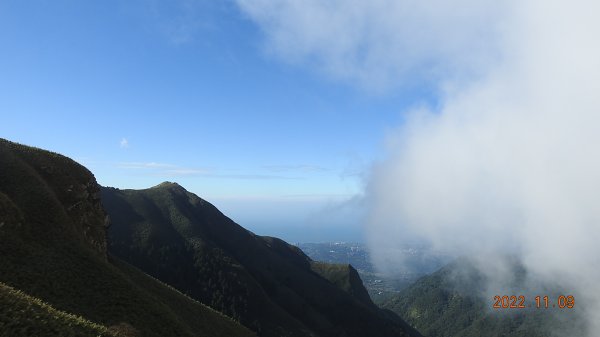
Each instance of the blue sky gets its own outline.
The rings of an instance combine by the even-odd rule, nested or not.
[[[241,0],[19,1],[0,0],[0,137],[62,153],[89,167],[101,185],[125,188],[144,188],[172,180],[211,202],[243,226],[259,234],[279,236],[291,242],[348,240],[368,242],[375,264],[389,264],[400,242],[418,240],[458,255],[480,256],[487,263],[511,246],[533,273],[550,278],[567,275],[583,283],[572,285],[583,293],[598,294],[598,268],[600,157],[596,144],[600,144],[600,61],[598,3],[589,1],[485,0]],[[600,308],[598,297],[591,308]]]
[[[357,220],[340,216],[320,216],[340,203],[362,193],[365,172],[382,153],[382,145],[387,133],[401,122],[402,112],[406,107],[427,101],[427,90],[416,86],[404,86],[403,90],[370,90],[305,64],[288,62],[270,51],[265,31],[232,1],[0,1],[0,137],[55,151],[73,158],[88,167],[102,185],[124,188],[146,188],[166,180],[178,182],[191,191],[212,202],[241,224],[259,233],[279,235],[291,241],[340,240],[361,240]]]

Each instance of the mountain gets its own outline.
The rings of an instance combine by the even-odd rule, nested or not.
[[[365,304],[371,306],[372,302],[368,293],[362,282],[362,281],[356,269],[354,269],[352,265],[346,264],[335,264],[312,261],[311,264],[311,269],[338,287],[351,295]]]
[[[333,266],[314,262],[299,249],[277,238],[258,236],[238,225],[209,203],[175,183],[166,182],[152,188],[141,190],[102,189],[102,200],[112,222],[109,232],[109,252],[196,299],[233,317],[262,336],[421,336],[395,314],[380,309],[371,302],[355,270],[350,266]]]
[[[107,252],[106,230],[110,223],[100,202],[100,188],[94,177],[87,169],[68,158],[58,154],[0,139],[0,336],[118,336],[251,336],[255,334],[230,318],[194,300],[156,280]]]
[[[326,242],[324,243],[297,243],[298,247],[313,260],[336,264],[350,264],[355,267],[370,297],[376,305],[381,305],[394,295],[414,282],[419,278],[435,271],[450,261],[449,256],[438,251],[433,250],[424,245],[415,243],[411,244],[407,243],[401,244],[389,252],[390,260],[386,271],[378,271],[372,263],[369,247],[361,243],[337,242]],[[403,263],[396,263],[399,259]]]
[[[517,262],[510,262],[510,274],[504,292],[497,296],[512,295],[525,295],[527,309],[492,309],[494,302],[492,295],[487,301],[480,294],[486,293],[486,285],[494,280],[489,279],[476,268],[471,259],[462,258],[451,263],[434,273],[423,277],[384,304],[383,307],[395,312],[427,337],[474,337],[479,336],[528,337],[561,336],[587,336],[583,317],[582,308],[578,305],[572,309],[564,308],[535,308],[535,295],[549,296],[551,302],[561,294],[568,294],[568,292],[558,290],[558,286],[549,282],[538,283],[534,291],[526,281],[526,270]]]
[[[57,310],[51,306],[36,298],[27,295],[22,292],[15,289],[0,282],[0,305],[3,309],[0,312],[0,335],[5,335],[9,332],[13,335],[16,330],[24,335],[33,336],[47,335],[76,336],[113,336],[107,327],[92,322],[80,317]]]

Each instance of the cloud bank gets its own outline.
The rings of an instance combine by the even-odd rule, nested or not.
[[[503,28],[503,18],[508,9],[505,1],[479,0],[458,0],[451,2],[440,0],[429,1],[407,0],[402,1],[388,0],[330,0],[326,1],[314,0],[279,1],[267,0],[237,0],[238,5],[252,20],[256,21],[265,33],[268,51],[287,62],[315,68],[337,79],[345,80],[371,90],[380,90],[399,85],[413,85],[417,76],[425,82],[476,74],[498,56],[498,36]]]
[[[600,332],[600,152],[600,47],[598,43],[600,3],[582,0],[566,2],[554,0],[490,1],[310,1],[238,0],[238,5],[265,30],[269,49],[284,60],[315,67],[335,77],[368,87],[392,86],[410,81],[435,81],[440,89],[440,106],[434,111],[423,109],[406,112],[408,120],[387,139],[388,158],[374,166],[365,193],[370,215],[366,229],[376,260],[384,262],[388,251],[406,238],[428,241],[436,248],[473,256],[495,256],[501,254],[515,254],[532,274],[561,282],[562,286],[580,294],[579,302],[588,305],[591,336]]]

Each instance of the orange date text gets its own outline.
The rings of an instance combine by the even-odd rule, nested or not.
[[[548,296],[535,296],[534,301],[528,302],[526,301],[526,297],[522,295],[515,296],[515,295],[510,296],[506,295],[502,296],[494,296],[493,309],[519,309],[532,308],[543,309],[554,308],[565,309],[563,308],[572,309],[575,305],[575,298],[571,295],[561,295],[555,298],[551,298]]]

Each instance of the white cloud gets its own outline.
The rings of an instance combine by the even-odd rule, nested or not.
[[[456,76],[472,75],[497,57],[497,36],[503,28],[503,20],[509,1],[475,0],[444,1],[394,0],[298,0],[284,1],[262,0],[237,0],[239,7],[263,29],[267,40],[267,50],[287,62],[304,64],[315,67],[336,78],[349,81],[372,90],[378,90],[397,85],[414,85],[416,81],[432,81],[449,75]]]
[[[582,296],[581,301],[591,307],[589,321],[594,336],[599,328],[600,238],[600,208],[595,204],[600,198],[600,154],[594,144],[600,144],[600,133],[596,130],[600,122],[600,49],[595,41],[600,26],[592,14],[600,8],[590,2],[525,1],[516,6],[511,28],[502,36],[507,59],[490,68],[486,77],[469,85],[456,88],[446,94],[440,111],[414,111],[407,122],[390,138],[388,159],[373,170],[368,193],[371,199],[370,239],[382,260],[385,256],[385,247],[393,247],[398,240],[409,235],[428,240],[439,248],[473,256],[495,256],[505,253],[517,253],[529,271],[545,279],[552,279]]]
[[[370,213],[367,231],[376,259],[384,261],[388,250],[407,238],[426,240],[438,248],[472,256],[494,256],[514,252],[533,275],[556,281],[581,296],[578,300],[589,307],[590,336],[600,335],[600,208],[597,204],[600,199],[600,131],[600,47],[598,40],[600,3],[583,0],[566,2],[557,0],[481,1],[298,1],[238,0],[239,4],[265,31],[271,51],[287,60],[315,66],[339,78],[356,81],[367,87],[384,85],[417,77],[436,79],[443,90],[438,111],[424,109],[407,112],[407,121],[388,137],[388,158],[373,168],[366,193]]]
[[[120,147],[123,148],[129,148],[129,142],[126,138],[122,138],[120,142]]]
[[[278,175],[258,173],[246,173],[244,172],[240,173],[234,170],[237,173],[231,173],[232,170],[219,170],[207,168],[201,168],[185,167],[172,164],[155,162],[123,162],[116,165],[120,168],[134,170],[142,170],[151,175],[170,177],[174,177],[195,176],[207,178],[220,179],[247,180],[302,180],[306,178],[302,177],[282,175]],[[297,169],[304,169],[301,167]]]
[[[145,170],[148,174],[168,176],[168,177],[181,176],[207,176],[213,173],[209,169],[203,169],[182,167],[175,165],[166,163],[152,162],[125,162],[117,164],[119,168],[137,170]]]

